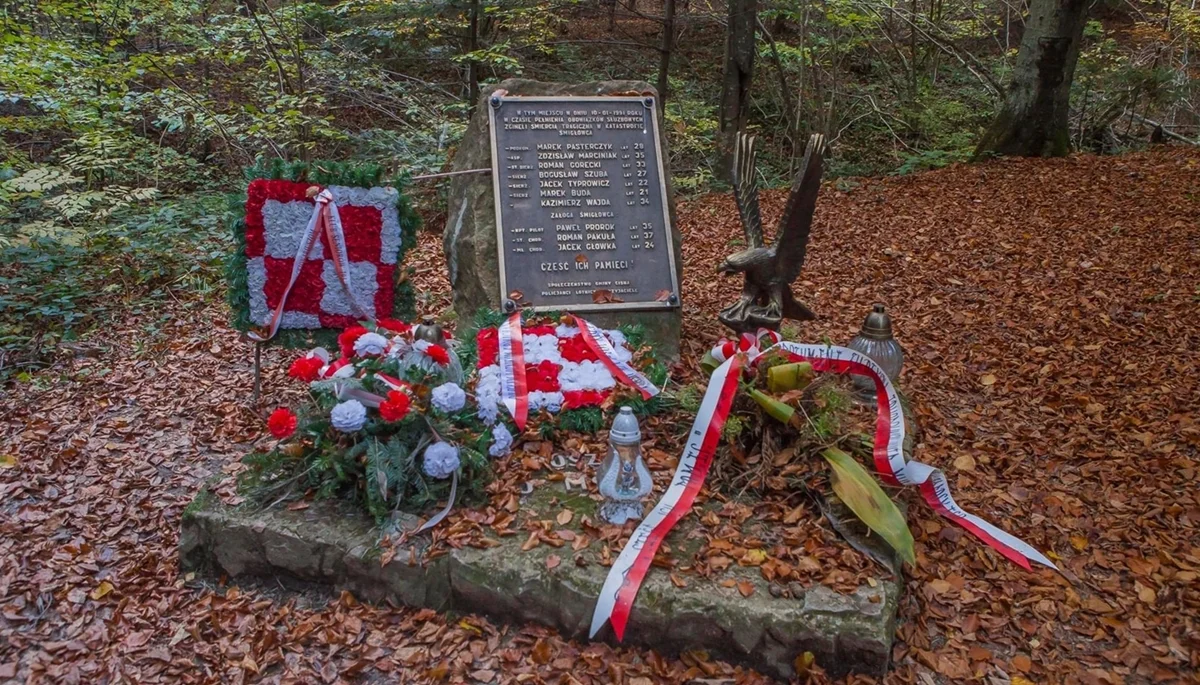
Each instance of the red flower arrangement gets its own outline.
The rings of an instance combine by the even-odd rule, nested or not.
[[[312,183],[270,179],[257,179],[248,184],[245,208],[245,251],[247,279],[250,290],[249,315],[253,325],[266,325],[281,300],[290,280],[295,261],[296,239],[304,230],[307,219],[304,211],[295,211],[294,205],[299,204],[311,211],[316,205],[309,193]],[[400,244],[400,225],[397,208],[379,204],[378,189],[330,187],[335,197],[350,270],[350,284],[359,305],[368,310],[366,314],[377,317],[389,316],[395,305],[396,250]],[[284,303],[282,328],[341,328],[354,325],[361,316],[352,316],[341,303],[342,287],[331,267],[335,255],[323,231],[316,237],[320,248],[304,257],[299,274]]]
[[[289,409],[281,407],[276,409],[269,417],[267,423],[268,429],[273,436],[278,439],[283,439],[288,437],[294,433],[298,424],[296,414]]]
[[[588,346],[581,335],[576,335],[569,338],[561,339],[560,346],[560,353],[564,360],[579,363],[585,361],[591,361],[595,362],[600,360],[599,356]]]
[[[581,390],[576,391],[569,391],[563,392],[563,409],[573,409],[590,406],[599,406],[606,400],[612,391]]]
[[[556,392],[560,390],[560,385],[558,377],[562,367],[548,360],[544,360],[536,365],[526,365],[526,378],[528,392]]]
[[[320,370],[325,364],[323,360],[315,356],[306,355],[295,360],[290,367],[288,372],[288,376],[304,382],[311,382],[317,380]]]
[[[498,353],[498,330],[495,328],[483,328],[477,334],[476,339],[479,359],[478,363],[479,369],[497,363]]]
[[[380,417],[386,421],[393,422],[403,420],[408,414],[411,407],[411,401],[409,397],[406,393],[394,390],[388,392],[385,401],[380,403],[379,408]]]

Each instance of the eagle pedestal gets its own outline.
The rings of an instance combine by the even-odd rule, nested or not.
[[[757,331],[760,327],[778,331],[783,319],[812,320],[817,316],[806,306],[795,299],[789,286],[800,273],[805,257],[816,199],[819,192],[825,142],[824,136],[817,134],[810,137],[802,164],[794,183],[773,244],[765,247],[754,171],[756,156],[753,136],[739,133],[735,153],[733,176],[734,194],[749,247],[726,258],[717,269],[724,275],[744,274],[744,285],[740,300],[719,312],[718,319],[737,334]]]

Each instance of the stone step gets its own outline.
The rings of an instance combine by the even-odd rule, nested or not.
[[[346,590],[363,600],[488,615],[502,620],[543,624],[572,639],[586,640],[594,603],[609,569],[597,563],[572,564],[570,547],[555,548],[543,545],[522,552],[523,535],[499,537],[494,547],[454,549],[429,561],[411,565],[403,552],[386,566],[380,566],[379,532],[370,519],[343,502],[314,502],[303,511],[263,510],[224,506],[214,497],[203,492],[184,515],[180,545],[184,569],[212,573],[324,584],[336,591]],[[814,653],[817,663],[833,676],[851,672],[883,675],[889,660],[900,587],[896,579],[884,579],[844,596],[818,584],[805,590],[793,582],[791,596],[773,596],[757,569],[733,566],[724,577],[752,583],[755,591],[747,597],[710,579],[688,575],[686,587],[676,587],[663,569],[652,568],[643,584],[627,627],[625,643],[645,646],[671,656],[687,650],[706,650],[712,657],[744,665],[781,680],[793,677],[795,659],[806,651]],[[564,560],[548,570],[546,560],[553,553]],[[612,628],[604,628],[600,636],[613,643]],[[418,545],[428,545],[428,536],[417,536]]]

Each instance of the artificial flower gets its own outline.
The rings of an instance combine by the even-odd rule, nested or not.
[[[513,442],[513,437],[511,433],[503,422],[499,422],[492,429],[493,442],[489,449],[489,455],[493,457],[498,457],[506,455],[510,453]]]
[[[539,364],[526,366],[526,381],[528,391],[553,392],[560,390],[559,375],[562,367],[546,359]]]
[[[572,409],[590,406],[601,406],[610,393],[606,391],[586,390],[563,391],[563,409]]]
[[[431,395],[431,404],[437,409],[445,413],[452,413],[460,410],[465,406],[466,400],[466,396],[465,391],[455,383],[449,382],[441,385],[433,389]]]
[[[487,328],[479,330],[476,338],[478,353],[478,367],[481,368],[492,365],[497,363],[498,353],[498,330],[495,328]]]
[[[411,330],[411,326],[405,322],[389,318],[383,318],[376,321],[376,325],[378,329],[385,330],[398,335],[407,335]]]
[[[440,366],[445,366],[449,364],[449,356],[447,351],[439,345],[433,344],[423,340],[419,340],[414,343],[415,348]]]
[[[288,376],[304,382],[311,382],[318,379],[320,374],[321,369],[325,366],[325,362],[317,356],[306,355],[295,360],[290,367],[288,371]]]
[[[428,446],[425,451],[423,465],[425,473],[434,478],[445,479],[458,469],[460,465],[459,452],[458,447],[443,441],[439,441]]]
[[[294,412],[287,408],[280,407],[273,412],[268,419],[267,424],[269,430],[273,437],[277,439],[283,439],[288,437],[296,431],[298,423],[297,418]]]
[[[397,335],[391,341],[387,351],[387,356],[394,359],[402,356],[413,348],[404,337]]]
[[[367,333],[367,329],[359,325],[355,325],[345,329],[338,337],[338,344],[342,356],[347,358],[353,356],[355,343],[359,337]]]
[[[555,334],[555,327],[550,325],[540,325],[524,328],[523,329],[523,335],[547,336],[545,335],[554,336]]]
[[[332,426],[338,431],[348,433],[360,430],[365,425],[367,413],[365,406],[357,400],[352,399],[338,403],[332,410],[330,416]]]
[[[353,344],[355,354],[366,357],[369,356],[379,356],[383,354],[387,348],[389,341],[383,336],[377,333],[368,332],[359,336]]]
[[[561,355],[564,360],[578,363],[588,361],[598,361],[599,357],[584,340],[581,334],[575,336],[561,339],[560,348]]]
[[[411,406],[411,400],[407,393],[399,391],[393,390],[388,392],[385,401],[380,403],[379,408],[380,415],[385,421],[392,422],[403,420],[409,413]]]

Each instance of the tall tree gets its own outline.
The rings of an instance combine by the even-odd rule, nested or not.
[[[1069,97],[1090,0],[1032,0],[1028,19],[1004,105],[976,148],[975,157],[979,158],[992,153],[1021,156],[1064,156],[1070,149],[1068,121]]]
[[[665,114],[665,103],[668,95],[669,85],[669,70],[674,41],[675,0],[664,0],[663,29],[660,53],[660,60],[657,83],[660,115]],[[631,9],[635,0],[630,0]]]
[[[757,0],[728,0],[728,22],[723,84],[719,117],[719,149],[718,174],[728,181],[732,172],[732,162],[736,133],[744,128],[748,99],[753,76],[754,60],[756,50]]]

